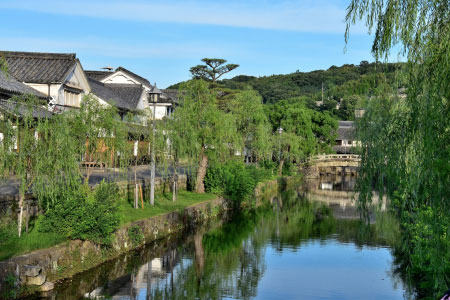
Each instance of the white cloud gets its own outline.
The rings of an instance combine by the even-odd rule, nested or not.
[[[28,0],[0,2],[0,8],[8,8],[55,14],[137,21],[144,22],[159,22],[182,23],[239,27],[321,33],[335,33],[342,34],[345,29],[344,19],[345,15],[345,8],[336,6],[332,1],[289,1],[232,1],[216,3],[209,1],[195,1],[131,2],[121,0],[117,1],[90,1],[86,0],[74,1],[66,1],[46,0],[40,1]],[[358,25],[353,28],[353,33],[365,33],[366,31],[362,26]]]
[[[219,47],[215,47],[208,44],[183,42],[172,43],[158,42],[158,44],[148,44],[140,42],[139,45],[116,43],[99,38],[90,37],[83,39],[72,40],[59,37],[0,37],[0,43],[2,46],[2,50],[21,51],[50,52],[58,52],[97,53],[104,57],[125,58],[156,58],[158,57],[163,58],[180,59],[206,57],[211,54],[216,54],[220,55],[237,51],[230,48]]]

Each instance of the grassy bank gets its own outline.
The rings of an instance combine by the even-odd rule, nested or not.
[[[4,224],[0,227],[0,261],[19,255],[31,252],[35,250],[43,249],[55,246],[69,241],[67,238],[56,233],[48,233],[40,232],[33,222],[31,221],[29,233],[23,233],[22,238],[17,236],[17,226]],[[213,194],[198,194],[186,191],[180,191],[177,201],[173,203],[171,194],[156,194],[155,205],[151,207],[148,203],[144,203],[144,208],[134,209],[126,199],[122,199],[119,207],[120,217],[120,226],[124,226],[134,221],[150,218],[159,215],[175,211],[182,210],[189,206],[206,201],[215,199],[217,196]]]

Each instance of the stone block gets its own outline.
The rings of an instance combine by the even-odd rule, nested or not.
[[[30,277],[34,277],[39,275],[42,269],[40,266],[24,265],[23,268],[23,275]]]
[[[43,285],[46,279],[46,276],[42,274],[40,274],[40,275],[32,277],[27,277],[27,284],[30,285],[35,285],[39,286]]]
[[[42,286],[41,284],[40,290],[43,292],[47,292],[54,289],[54,283],[50,282],[45,282]]]

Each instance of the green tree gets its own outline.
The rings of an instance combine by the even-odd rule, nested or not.
[[[267,117],[264,111],[264,106],[261,98],[256,91],[250,90],[239,92],[228,104],[228,110],[232,113],[236,120],[237,129],[242,138],[241,146],[242,144],[244,148],[240,151],[244,154],[246,148],[247,152],[248,150],[247,157],[255,156],[256,160],[269,157],[271,153],[271,127]]]
[[[407,99],[386,96],[378,103],[370,103],[368,112],[358,126],[363,147],[361,173],[359,177],[360,204],[365,207],[371,204],[373,183],[381,195],[387,193],[391,205],[397,212],[402,224],[405,259],[404,263],[410,275],[420,280],[419,297],[435,299],[448,287],[450,275],[450,241],[449,236],[450,186],[447,181],[450,176],[450,130],[449,126],[450,64],[449,56],[450,42],[450,10],[448,1],[378,0],[352,0],[348,8],[346,40],[348,40],[350,27],[355,21],[363,19],[370,29],[376,29],[372,50],[377,58],[387,58],[391,49],[397,44],[401,44],[402,52],[407,58]]]
[[[198,79],[210,80],[215,83],[221,76],[235,69],[240,66],[237,64],[226,64],[227,60],[223,59],[215,58],[204,58],[200,61],[204,62],[204,65],[199,65],[189,68],[193,78]]]
[[[223,159],[235,155],[235,151],[241,149],[240,138],[236,128],[234,117],[218,109],[216,96],[208,87],[206,82],[202,80],[194,80],[187,83],[180,88],[181,101],[180,105],[174,113],[171,122],[171,130],[169,134],[179,134],[185,132],[178,137],[173,139],[181,154],[186,154],[190,160],[198,162],[196,184],[196,191],[200,193],[204,193],[204,179],[206,172],[208,161],[212,159]]]
[[[24,213],[25,195],[32,192],[38,197],[44,210],[49,209],[54,202],[56,195],[64,195],[67,190],[72,190],[68,187],[75,184],[79,181],[78,166],[74,158],[71,146],[70,135],[65,135],[68,127],[63,127],[64,122],[61,116],[51,116],[37,99],[31,96],[18,96],[8,100],[12,111],[4,111],[4,118],[0,124],[2,136],[0,151],[0,173],[5,180],[17,179],[19,183],[19,200],[18,233],[21,237]],[[28,224],[28,213],[26,219]]]
[[[120,121],[116,108],[112,106],[104,106],[93,96],[89,95],[84,97],[79,110],[73,110],[66,113],[69,119],[72,137],[76,145],[76,151],[78,160],[85,163],[85,172],[81,173],[84,178],[84,183],[88,183],[94,167],[100,165],[107,165],[111,166],[116,163],[123,164],[128,164],[128,157],[130,157],[131,153],[128,141],[128,134],[127,129],[124,123]],[[120,160],[117,160],[117,153],[120,153]]]
[[[5,60],[4,56],[0,56],[0,72],[8,73],[8,67],[6,59]]]

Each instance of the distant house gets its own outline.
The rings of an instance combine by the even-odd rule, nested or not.
[[[176,103],[176,98],[172,96],[174,91],[167,93],[163,90],[159,101],[156,103],[149,102],[149,93],[153,90],[154,86],[146,79],[122,67],[118,67],[115,71],[85,71],[91,85],[94,94],[103,100],[116,106],[121,113],[122,117],[129,111],[146,111],[150,114],[153,114],[153,108],[155,108],[155,119],[161,119],[166,116],[170,116]]]
[[[90,87],[80,62],[77,58],[75,54],[49,53],[25,52],[16,52],[2,51],[0,54],[4,56],[8,65],[8,72],[19,81],[47,96],[52,109],[56,112],[63,111],[67,109],[80,107],[80,103],[83,96],[90,93]]]
[[[353,121],[339,121],[339,126],[337,132],[336,144],[333,148],[336,152],[336,153],[340,154],[353,153],[354,149],[360,143],[356,140],[355,131],[355,125]]]

